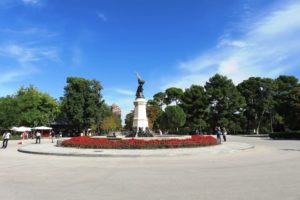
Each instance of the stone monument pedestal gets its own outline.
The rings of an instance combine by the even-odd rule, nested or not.
[[[146,111],[146,107],[147,103],[145,99],[143,98],[137,98],[134,102],[135,107],[134,110],[133,126],[137,131],[138,132],[140,128],[144,131],[148,128],[148,121]]]

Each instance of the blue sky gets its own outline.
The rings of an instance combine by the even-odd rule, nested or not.
[[[151,98],[154,94],[171,86],[186,88],[193,84],[204,85],[207,80],[216,73],[225,75],[232,79],[236,84],[252,76],[270,77],[275,78],[280,74],[294,75],[300,78],[300,60],[299,56],[300,48],[300,1],[261,0],[104,0],[0,0],[0,96],[12,94],[21,86],[32,84],[41,90],[56,98],[63,96],[63,90],[68,76],[78,76],[90,79],[98,79],[104,87],[102,94],[107,103],[117,103],[123,111],[123,116],[133,108],[133,103],[137,82],[134,71],[138,71],[146,82],[144,89],[146,98]]]

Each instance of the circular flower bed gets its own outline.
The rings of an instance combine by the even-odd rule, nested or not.
[[[217,143],[216,139],[212,136],[194,135],[187,139],[161,139],[163,140],[156,139],[150,140],[136,139],[134,138],[130,139],[114,140],[110,140],[106,138],[91,138],[84,136],[76,137],[63,141],[61,145],[65,147],[89,148],[98,149],[145,149],[168,148],[173,148],[192,147],[196,147],[212,145],[216,145]]]

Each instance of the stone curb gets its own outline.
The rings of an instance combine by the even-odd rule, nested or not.
[[[24,153],[36,154],[43,155],[66,156],[89,157],[158,157],[181,156],[203,155],[212,154],[217,154],[232,153],[246,150],[254,148],[254,145],[244,143],[232,142],[227,142],[220,145],[210,146],[206,147],[190,148],[161,149],[143,149],[145,150],[136,149],[132,150],[124,149],[119,150],[115,149],[84,149],[61,147],[57,147],[53,144],[49,144],[27,145],[19,148],[18,151]]]

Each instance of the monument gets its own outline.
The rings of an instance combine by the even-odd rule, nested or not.
[[[138,87],[136,93],[136,98],[134,102],[134,106],[135,106],[134,110],[133,127],[136,131],[137,134],[140,130],[141,131],[145,132],[148,127],[148,121],[146,111],[147,102],[144,97],[143,92],[143,86],[145,82],[140,76],[137,72],[136,74],[138,81]]]

